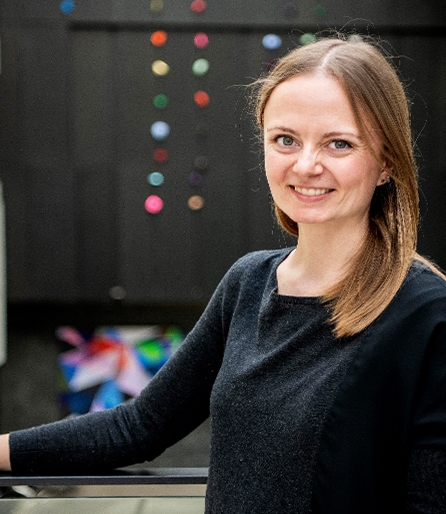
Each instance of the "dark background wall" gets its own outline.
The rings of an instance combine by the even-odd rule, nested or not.
[[[57,417],[52,391],[54,358],[60,348],[53,335],[57,325],[93,326],[106,323],[176,323],[189,330],[223,274],[235,259],[251,250],[290,245],[273,220],[259,152],[246,105],[246,85],[266,70],[273,60],[301,42],[301,35],[329,27],[374,35],[386,41],[405,80],[413,106],[413,124],[420,170],[422,220],[419,249],[446,269],[445,219],[446,115],[446,20],[444,3],[424,0],[363,1],[349,0],[303,1],[208,1],[206,9],[198,13],[190,9],[196,2],[168,0],[97,0],[69,2],[3,0],[1,7],[0,143],[0,178],[3,183],[6,212],[9,347],[10,361],[0,372],[2,406],[0,429],[5,430]],[[158,215],[150,214],[143,208],[147,197],[154,194],[163,199],[164,207]],[[170,125],[170,135],[163,141],[154,140],[150,130],[156,120]],[[271,51],[262,45],[263,37],[271,32],[282,37],[282,47]],[[206,76],[194,76],[191,65],[200,57],[211,65]],[[166,76],[155,76],[151,64],[160,58],[171,66]],[[160,28],[169,34],[165,46],[155,47],[150,36]],[[194,104],[194,93],[199,90],[209,93],[210,104],[203,109]],[[202,50],[193,44],[196,32],[206,32],[210,42]],[[164,174],[162,186],[149,185],[146,177],[155,171]],[[204,200],[203,209],[190,210],[187,200],[197,194]],[[169,104],[161,110],[153,104],[155,95],[166,94]],[[154,152],[161,148],[168,151],[168,162],[155,162]],[[29,405],[43,403],[47,397],[48,409],[32,415]],[[190,184],[191,171],[203,175],[200,185]],[[36,376],[46,372],[46,387],[37,387]],[[33,340],[36,345],[37,358],[32,356]]]

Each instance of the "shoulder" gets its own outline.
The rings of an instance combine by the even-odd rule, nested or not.
[[[231,291],[236,294],[243,290],[248,290],[253,294],[259,293],[264,290],[268,283],[275,283],[275,274],[277,267],[284,258],[291,252],[293,248],[286,248],[275,250],[263,250],[251,252],[238,259],[230,268],[221,281],[220,286],[226,291]]]
[[[245,255],[236,261],[230,269],[228,273],[231,274],[239,274],[243,275],[252,273],[257,274],[263,271],[269,271],[277,267],[280,262],[292,251],[292,248],[284,248],[286,249],[267,250],[263,250],[251,252]]]
[[[252,305],[263,296],[266,288],[275,288],[275,271],[280,262],[293,250],[291,248],[276,250],[262,250],[249,253],[238,259],[230,268],[222,278],[207,306],[204,314],[203,319],[207,318],[211,313],[218,312],[230,318],[237,304]]]
[[[435,302],[442,302],[446,301],[446,280],[432,269],[428,266],[419,260],[414,261],[402,286],[399,295],[411,301],[416,305]]]
[[[371,327],[370,333],[377,334],[385,334],[384,340],[403,341],[415,340],[417,348],[421,346],[422,341],[428,342],[432,334],[437,333],[440,327],[446,327],[446,281],[422,262],[415,260],[412,265],[404,282],[392,301],[382,314]]]

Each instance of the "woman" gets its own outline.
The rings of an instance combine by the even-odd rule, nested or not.
[[[299,238],[295,248],[251,253],[238,261],[223,279],[199,321],[175,356],[167,363],[137,399],[116,409],[2,436],[2,468],[17,473],[70,473],[121,466],[152,459],[211,416],[211,456],[205,513],[308,513],[329,514],[446,512],[446,283],[442,275],[415,253],[418,216],[416,171],[412,150],[408,108],[403,87],[386,59],[368,43],[328,39],[294,50],[280,61],[268,77],[258,82],[257,121],[263,133],[266,172],[279,221],[285,229]]]

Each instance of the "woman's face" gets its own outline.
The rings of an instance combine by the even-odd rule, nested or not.
[[[278,85],[273,91],[266,105],[264,113],[264,138],[266,174],[275,204],[301,227],[305,224],[328,224],[333,228],[342,225],[353,230],[367,228],[369,208],[375,189],[386,176],[383,162],[381,166],[363,138],[356,122],[352,108],[342,87],[336,79],[324,74],[303,74],[291,78]],[[375,155],[380,155],[378,139],[372,135]]]

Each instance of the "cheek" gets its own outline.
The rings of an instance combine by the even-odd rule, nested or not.
[[[349,172],[348,174],[350,183],[366,193],[373,194],[374,191],[378,183],[379,177],[381,173],[381,169],[374,159],[367,156],[364,157],[351,162],[349,166]]]
[[[265,172],[266,178],[270,192],[274,200],[277,201],[281,195],[283,191],[283,185],[285,182],[283,173],[279,169],[274,161],[270,162],[269,163],[266,159],[265,164]]]
[[[284,179],[288,168],[289,164],[287,157],[271,150],[265,152],[264,161],[266,176],[272,179]]]
[[[357,186],[358,190],[361,191],[360,197],[362,202],[370,204],[377,186],[378,177],[379,175],[374,170],[369,172],[365,177],[363,177],[362,181],[358,181]]]
[[[264,159],[264,165],[266,177],[269,183],[270,183],[277,178],[277,170],[278,168],[277,163],[266,151]]]
[[[266,167],[266,178],[269,188],[270,192],[274,198],[281,194],[284,189],[284,186],[286,183],[283,173],[275,167]]]
[[[278,179],[273,171],[269,167],[265,166],[266,170],[266,178],[270,191],[272,192],[276,189],[278,181]]]

